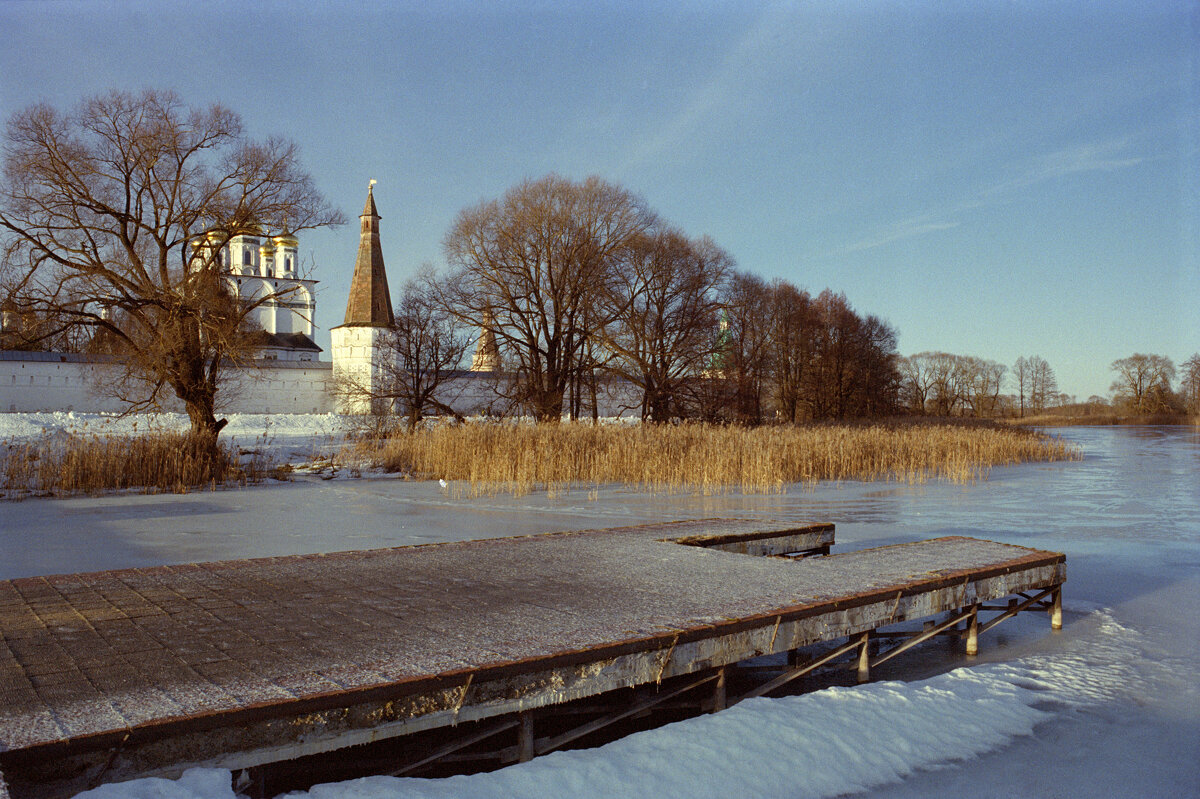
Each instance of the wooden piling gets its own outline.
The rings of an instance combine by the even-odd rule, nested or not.
[[[973,605],[970,609],[970,614],[966,621],[967,633],[965,651],[967,656],[972,657],[977,656],[978,652],[978,638],[979,632],[978,609],[978,605]]]
[[[859,640],[856,671],[858,684],[864,683],[870,680],[870,649],[871,632],[867,631],[862,634]]]

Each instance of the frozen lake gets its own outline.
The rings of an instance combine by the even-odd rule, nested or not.
[[[1054,635],[1042,617],[1026,614],[980,639],[980,657],[970,662],[935,645],[878,678],[900,681],[755,704],[759,728],[769,730],[775,716],[820,712],[822,736],[848,735],[845,753],[818,764],[795,761],[794,780],[754,795],[835,796],[870,787],[870,796],[1200,796],[1200,430],[1188,427],[1115,427],[1054,430],[1083,449],[1083,461],[996,468],[986,482],[966,486],[841,483],[762,496],[654,496],[611,487],[559,496],[463,498],[433,482],[406,482],[390,476],[341,481],[303,478],[289,484],[177,496],[118,496],[0,503],[0,577],[399,545],[711,516],[755,517],[836,523],[838,551],[956,533],[1065,552],[1068,558],[1066,630]],[[744,732],[724,742],[720,726],[735,723],[739,709],[644,734],[594,750],[554,755],[496,773],[454,781],[396,780],[325,789],[320,797],[544,795],[568,790],[575,795],[733,796],[753,792],[754,774],[737,772],[737,762],[753,744]],[[1009,712],[942,722],[958,736],[978,736],[980,746],[894,749],[892,738],[928,735],[921,724],[946,709],[919,711],[917,700],[929,693],[962,691],[967,678],[985,685]],[[681,745],[678,762],[660,766],[695,773],[708,761],[729,761],[728,772],[664,785],[665,773],[637,773],[637,749],[655,733]],[[848,708],[854,702],[877,702],[868,739],[852,741],[855,712],[830,707]],[[555,768],[579,777],[628,757],[623,775],[553,782]],[[224,796],[198,777],[180,796]],[[701,754],[682,745],[694,733],[711,743]],[[788,775],[790,766],[777,763],[776,775]]]

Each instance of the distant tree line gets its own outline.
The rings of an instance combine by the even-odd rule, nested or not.
[[[965,416],[983,418],[1039,413],[1051,406],[1061,404],[1065,398],[1059,394],[1055,372],[1044,359],[1037,355],[1018,358],[1010,372],[1005,364],[972,356],[938,352],[924,352],[900,359],[899,366],[902,378],[900,394],[905,411],[917,415],[948,416]],[[1015,394],[1005,391],[1009,387],[1017,389]]]
[[[901,377],[899,396],[904,411],[915,415],[975,417],[980,418],[1017,417],[1040,414],[1052,409],[1076,415],[1111,413],[1134,415],[1200,415],[1200,353],[1192,355],[1179,369],[1181,379],[1177,391],[1172,387],[1177,373],[1173,362],[1165,356],[1137,354],[1114,361],[1110,368],[1117,376],[1110,389],[1110,397],[1090,396],[1085,403],[1059,391],[1054,370],[1038,355],[1018,358],[1011,369],[1004,364],[972,356],[938,352],[924,352],[899,359],[898,366]]]
[[[578,182],[552,175],[516,185],[501,197],[461,211],[445,240],[448,269],[405,286],[399,305],[439,308],[440,315],[397,314],[396,343],[410,342],[418,336],[409,323],[438,326],[437,340],[461,341],[464,328],[496,346],[495,391],[508,402],[502,405],[545,421],[596,416],[598,390],[614,381],[634,388],[638,398],[633,407],[648,422],[690,419],[755,424],[771,420],[843,419],[895,413],[900,383],[895,330],[879,318],[857,314],[843,295],[826,290],[815,297],[786,281],[768,282],[736,268],[732,258],[709,237],[693,238],[663,221],[643,200],[622,188],[594,177]],[[413,387],[447,383],[453,372],[435,358],[406,357],[400,370],[404,376],[379,388],[412,419],[438,408]]]

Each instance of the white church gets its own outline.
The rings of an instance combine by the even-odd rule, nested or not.
[[[321,350],[312,339],[315,307],[314,288],[317,281],[300,277],[298,271],[298,240],[288,232],[272,237],[260,235],[241,235],[232,237],[216,256],[225,271],[227,282],[233,294],[247,300],[267,299],[254,309],[253,321],[260,330],[261,358],[265,360],[314,361]],[[194,248],[209,246],[204,240],[192,243]]]

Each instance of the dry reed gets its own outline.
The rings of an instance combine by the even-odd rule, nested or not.
[[[991,426],[933,425],[765,427],[747,428],[690,424],[675,426],[637,426],[566,424],[555,425],[499,424],[447,425],[383,439],[361,441],[343,451],[340,457],[425,479],[441,479],[464,483],[470,496],[510,492],[518,495],[545,488],[551,495],[570,488],[615,483],[653,492],[714,494],[737,490],[747,493],[781,492],[789,484],[831,480],[875,480],[919,483],[933,478],[962,483],[984,478],[992,466],[1022,462],[1072,459],[1078,453],[1060,441],[1024,430]]]
[[[147,493],[169,492],[185,493],[189,490],[252,482],[274,474],[275,468],[263,456],[252,453],[246,458],[240,458],[228,448],[186,434],[154,433],[134,436],[102,436],[56,435],[41,441],[25,443],[0,443],[0,490],[12,499],[26,495],[61,496],[113,490],[137,489]]]

